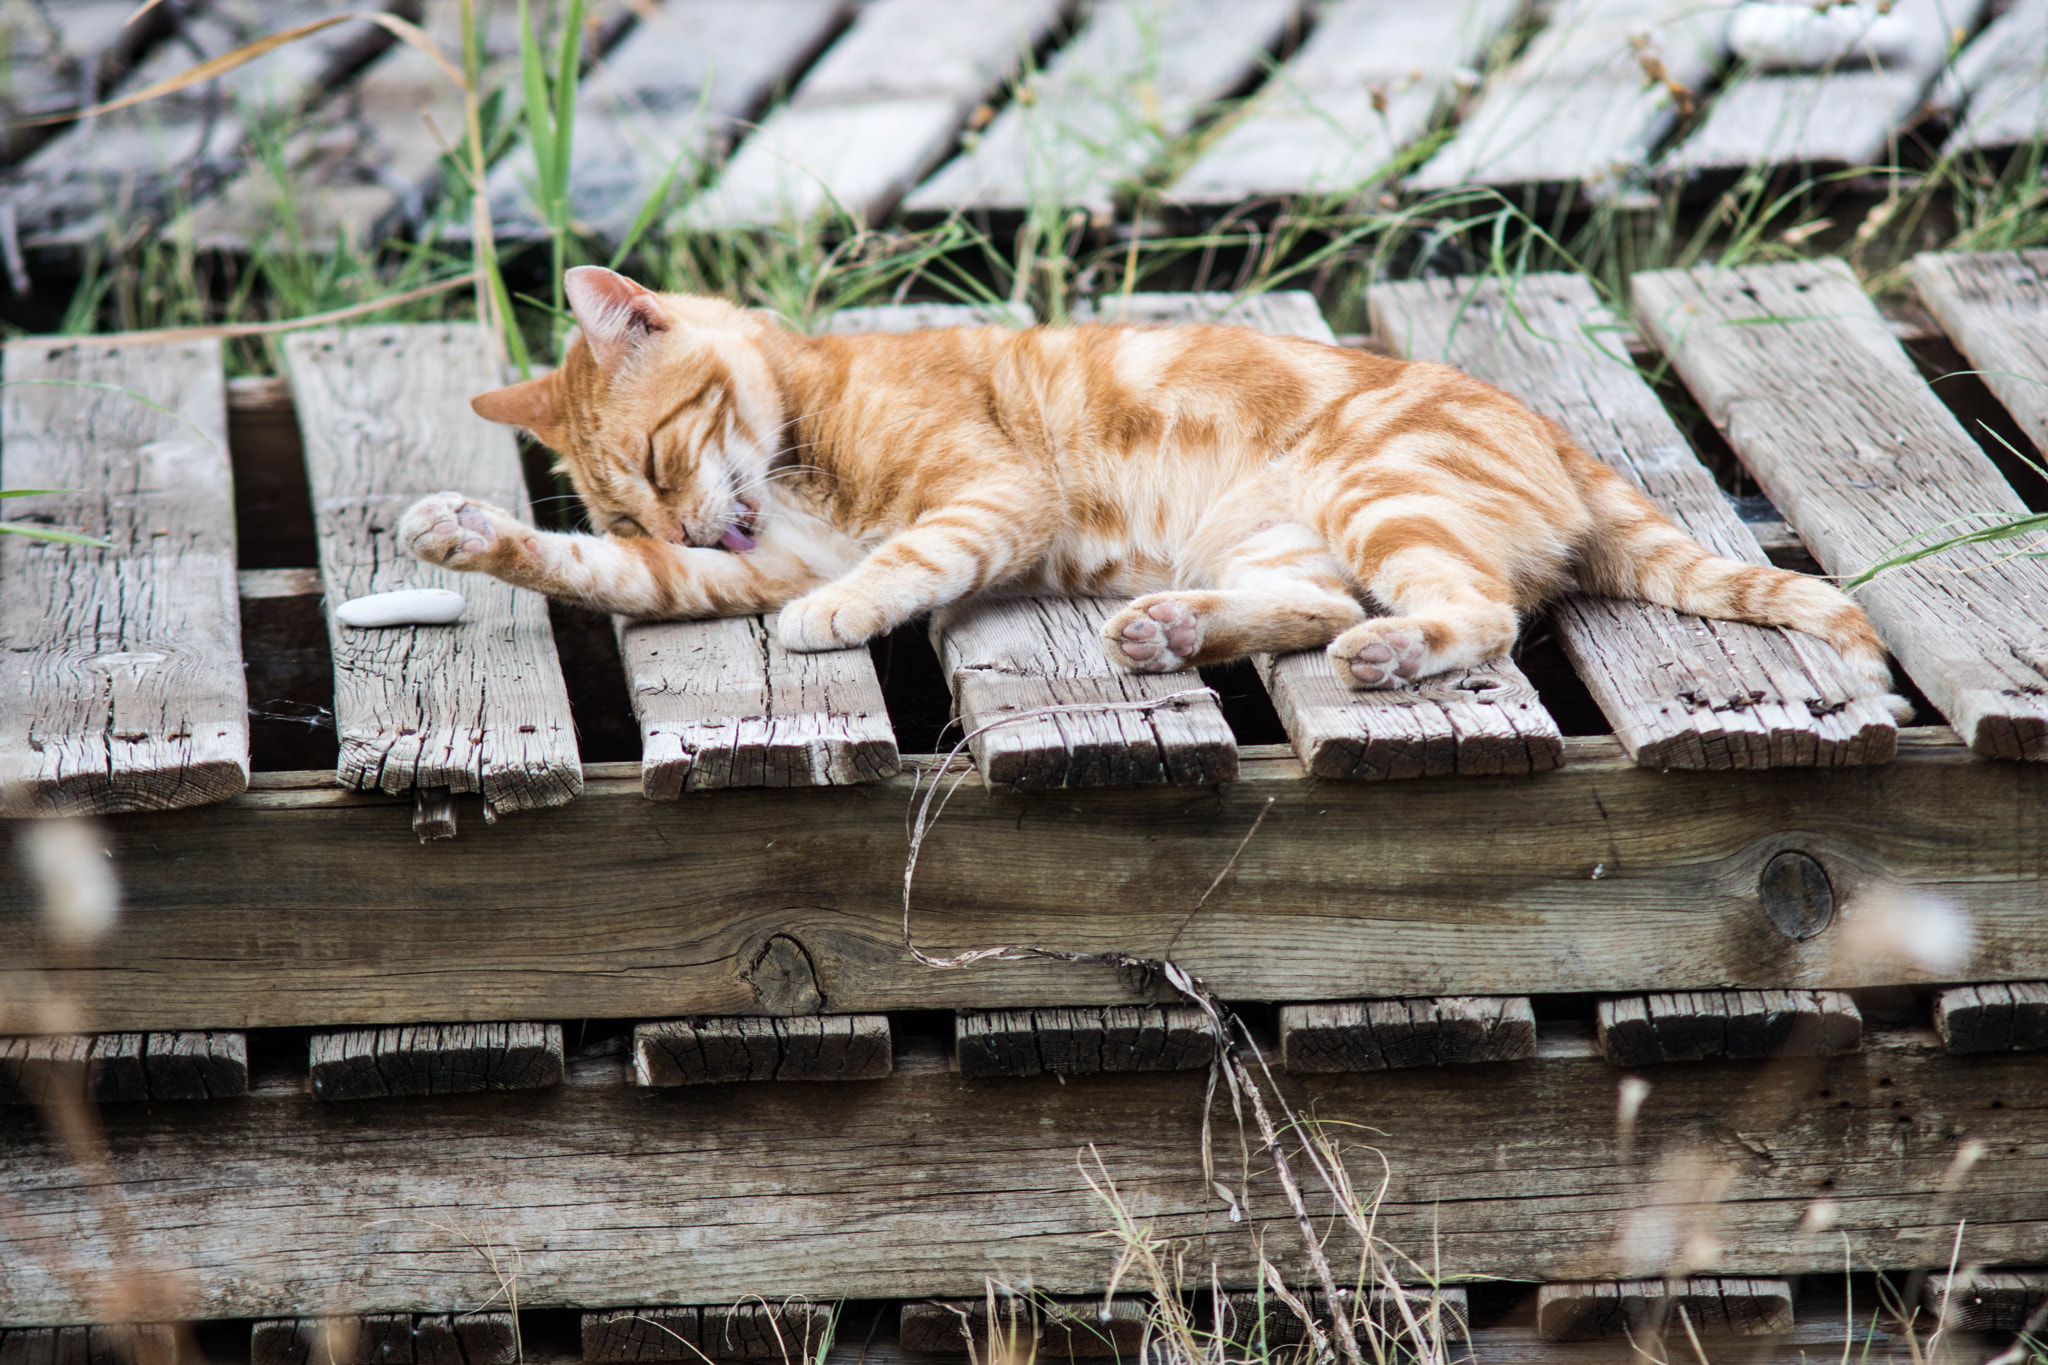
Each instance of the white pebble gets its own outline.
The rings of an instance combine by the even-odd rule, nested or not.
[[[438,625],[455,623],[462,618],[467,603],[461,594],[447,589],[410,589],[370,595],[350,600],[335,608],[335,618],[344,625],[357,628],[376,628],[411,625]]]

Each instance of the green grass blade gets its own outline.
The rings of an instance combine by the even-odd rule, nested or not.
[[[545,216],[547,180],[555,162],[555,155],[547,94],[546,74],[542,61],[540,39],[532,24],[527,0],[519,0],[521,67],[524,101],[524,120],[536,167],[537,193],[542,199],[541,207]]]
[[[104,549],[113,548],[110,542],[78,533],[11,522],[0,522],[0,534],[9,534],[58,543],[81,545]]]

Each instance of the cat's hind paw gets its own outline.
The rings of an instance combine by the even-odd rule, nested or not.
[[[1184,595],[1157,594],[1137,599],[1103,626],[1104,648],[1112,661],[1131,671],[1153,673],[1175,672],[1189,667],[1201,652],[1204,630],[1202,616]]]
[[[1329,646],[1328,652],[1339,681],[1353,689],[1380,689],[1397,687],[1419,676],[1430,651],[1420,622],[1384,618],[1368,621],[1341,634]]]
[[[417,558],[461,572],[486,568],[483,561],[505,532],[525,529],[508,515],[489,505],[469,500],[458,492],[440,492],[419,500],[402,516],[398,529],[399,544]]]

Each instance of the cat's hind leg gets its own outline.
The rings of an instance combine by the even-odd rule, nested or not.
[[[1258,527],[1248,538],[1224,552],[1215,570],[1215,588],[1167,591],[1141,595],[1104,625],[1103,638],[1110,659],[1136,672],[1168,672],[1240,658],[1252,653],[1276,653],[1320,647],[1365,617],[1363,609],[1349,591],[1329,546],[1311,529],[1296,523],[1277,522]]]
[[[1388,688],[1456,669],[1472,667],[1507,654],[1520,627],[1512,588],[1505,576],[1486,567],[1489,555],[1467,544],[1446,522],[1421,513],[1378,516],[1357,531],[1357,545],[1346,548],[1355,576],[1392,614],[1367,620],[1335,637],[1328,649],[1338,680],[1353,688]]]

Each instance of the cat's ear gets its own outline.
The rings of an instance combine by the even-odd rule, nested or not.
[[[653,334],[668,330],[656,294],[622,275],[601,267],[581,266],[565,272],[565,293],[594,357],[607,369],[618,364],[637,345]]]
[[[557,371],[535,379],[478,395],[471,400],[472,409],[487,420],[526,429],[543,444],[558,451],[565,448],[566,429]]]

